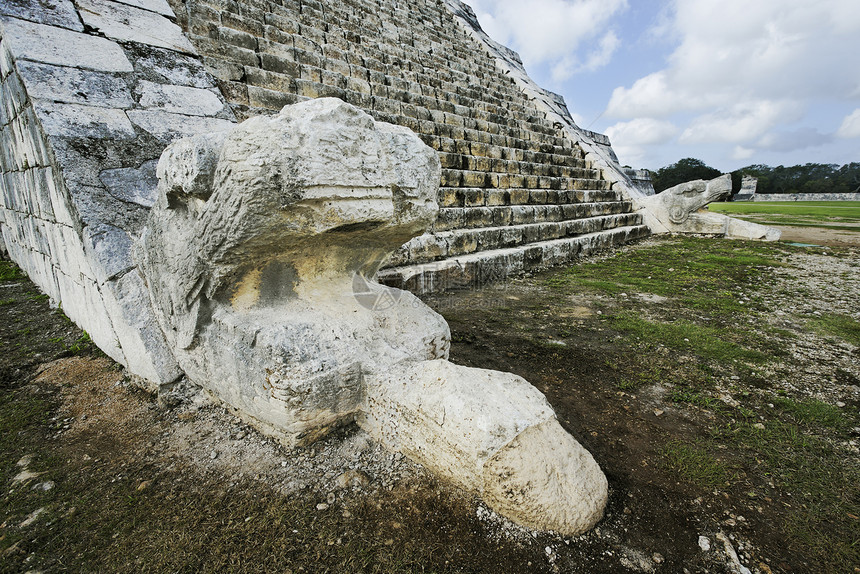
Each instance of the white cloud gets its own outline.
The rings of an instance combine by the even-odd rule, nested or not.
[[[821,133],[816,129],[807,127],[794,130],[782,130],[769,133],[762,137],[757,143],[758,147],[771,151],[782,152],[790,152],[823,145],[829,143],[833,140],[833,135]]]
[[[646,118],[642,118],[626,122],[617,123],[606,130],[606,135],[614,142],[623,143],[627,145],[648,145],[664,143],[673,138],[678,132],[678,128],[670,122]]]
[[[741,143],[756,140],[781,123],[797,121],[801,116],[801,111],[796,103],[791,101],[780,101],[758,100],[718,109],[713,112],[696,117],[680,137],[681,143],[703,143],[710,142]]]
[[[569,54],[563,57],[552,66],[551,75],[554,82],[563,83],[577,73],[584,71],[594,71],[608,64],[619,45],[620,41],[614,31],[609,31],[602,38],[595,49],[585,54],[584,60],[580,60],[575,54]]]
[[[754,155],[756,151],[755,149],[742,147],[743,146],[735,146],[731,155],[731,158],[735,160],[744,160],[748,159]]]
[[[651,35],[675,39],[676,48],[666,61],[665,67],[642,77],[628,87],[619,87],[614,90],[606,111],[606,116],[621,119],[645,117],[668,119],[683,113],[693,118],[679,139],[683,143],[705,143],[716,142],[738,144],[742,156],[756,146],[777,150],[788,145],[778,138],[788,132],[770,132],[802,120],[806,109],[814,102],[855,99],[860,81],[860,66],[853,65],[860,50],[860,11],[855,0],[700,0],[673,0],[668,18],[661,18]],[[839,134],[843,136],[860,132],[860,114],[847,117]]]
[[[619,38],[610,28],[613,18],[627,7],[627,0],[531,0],[527,2],[520,0],[466,0],[473,7],[482,27],[491,38],[519,52],[527,69],[546,63],[551,66],[554,81],[564,81],[580,71],[593,70],[606,65],[619,45]]]
[[[647,157],[649,147],[666,143],[673,139],[678,133],[678,128],[670,122],[646,118],[641,118],[626,122],[620,122],[606,129],[606,134],[609,138],[617,155],[622,162],[628,164],[637,164]]]
[[[854,110],[851,114],[845,117],[837,133],[837,136],[843,138],[855,138],[860,137],[860,108]]]
[[[614,90],[606,113],[612,117],[626,118],[647,117],[667,117],[675,113],[692,110],[700,110],[717,104],[723,99],[711,93],[692,90],[683,90],[678,88],[677,81],[665,70],[650,74],[636,81],[631,88],[618,87]]]

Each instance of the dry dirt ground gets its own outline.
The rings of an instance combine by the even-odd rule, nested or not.
[[[802,243],[833,247],[860,247],[860,233],[849,231],[843,231],[831,228],[802,227],[790,226],[770,226],[778,228],[782,232],[781,241]],[[755,222],[754,218],[748,218],[746,218]],[[838,224],[831,224],[835,226]]]
[[[860,248],[806,248],[704,239],[652,239],[575,265],[479,290],[427,299],[451,322],[454,362],[521,374],[547,395],[564,427],[592,452],[610,480],[611,496],[605,517],[594,531],[575,539],[521,529],[495,515],[473,496],[444,485],[401,456],[385,452],[358,428],[349,427],[309,448],[289,450],[265,438],[202,393],[182,384],[159,397],[137,389],[120,367],[93,349],[83,334],[5,262],[0,287],[0,572],[440,572],[683,573],[860,572],[860,450]]]

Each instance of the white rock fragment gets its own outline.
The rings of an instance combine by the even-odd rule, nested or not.
[[[702,551],[710,551],[711,547],[711,541],[706,537],[700,535],[698,539],[698,544]]]
[[[724,533],[720,532],[717,535],[717,539],[722,542],[727,556],[729,560],[729,565],[734,573],[735,574],[752,574],[750,570],[741,564],[740,560],[728,537]]]
[[[19,526],[21,528],[26,528],[34,524],[38,519],[46,510],[47,508],[41,507],[32,512]]]

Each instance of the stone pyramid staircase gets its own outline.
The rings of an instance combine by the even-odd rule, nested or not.
[[[196,0],[184,4],[172,0],[178,19],[239,118],[276,111],[284,105],[314,97],[338,97],[369,112],[375,119],[409,127],[439,154],[443,169],[439,199],[441,213],[432,231],[402,247],[378,277],[388,284],[424,292],[502,278],[511,273],[564,262],[575,256],[635,239],[649,233],[630,203],[621,197],[559,123],[552,121],[461,25],[441,0],[342,0],[334,3],[315,0]]]

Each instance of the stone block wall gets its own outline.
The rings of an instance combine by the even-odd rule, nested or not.
[[[344,0],[337,2],[302,0],[171,0],[181,24],[238,117],[277,112],[283,105],[321,96],[338,97],[367,111],[376,119],[409,127],[439,154],[443,169],[439,199],[441,212],[431,232],[408,243],[391,259],[381,278],[390,284],[421,291],[444,288],[449,280],[468,284],[479,277],[464,270],[462,257],[503,249],[502,261],[521,258],[520,246],[567,239],[570,254],[627,241],[648,233],[622,189],[604,177],[604,170],[587,158],[577,136],[614,158],[606,136],[581,130],[573,138],[570,120],[560,96],[541,91],[542,97],[568,116],[561,122],[523,89],[521,76],[499,66],[500,56],[469,33],[468,23],[456,13],[468,7],[439,0]],[[482,273],[502,277],[512,271],[552,263],[535,250],[527,266],[499,267],[496,256],[488,256]],[[503,56],[516,64],[519,58],[508,50]],[[598,240],[583,236],[599,234]]]
[[[164,148],[175,137],[224,128],[236,120],[173,18],[171,7],[159,0],[145,0],[134,6],[104,0],[7,2],[0,5],[0,190],[0,233],[10,256],[107,354],[153,384],[170,382],[181,374],[151,312],[147,290],[131,256],[131,247],[156,196],[155,164]]]

